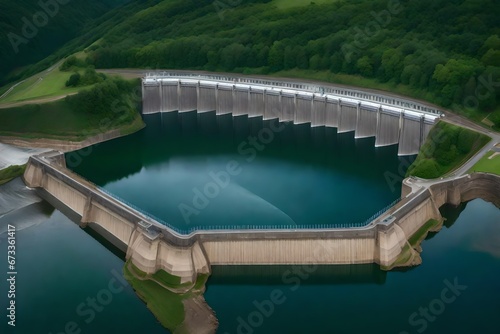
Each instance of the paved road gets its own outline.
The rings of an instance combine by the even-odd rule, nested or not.
[[[0,96],[0,100],[1,99],[8,95],[14,88],[22,83],[28,79],[24,79],[26,80],[23,80],[15,84],[11,87],[3,94]]]
[[[458,176],[466,174],[486,153],[494,148],[500,141],[500,136],[496,135],[495,135],[489,143],[474,156],[470,159],[463,165],[452,173],[450,176]]]

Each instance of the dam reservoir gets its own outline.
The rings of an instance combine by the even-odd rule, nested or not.
[[[343,131],[321,125],[312,127],[306,123],[279,122],[245,115],[171,111],[167,113],[152,112],[143,114],[147,127],[136,134],[69,153],[63,158],[55,152],[33,158],[25,176],[28,184],[36,188],[45,187],[72,208],[74,212],[55,200],[53,204],[67,216],[56,210],[41,218],[29,210],[24,220],[33,222],[20,231],[37,229],[58,216],[57,224],[68,227],[74,222],[108,222],[117,220],[103,217],[102,205],[115,202],[110,196],[120,199],[144,214],[138,223],[136,214],[121,226],[147,226],[144,222],[152,218],[182,234],[198,230],[224,230],[219,236],[236,229],[265,229],[340,228],[364,226],[375,215],[400,197],[403,176],[413,157],[397,157],[412,135],[417,133],[417,144],[408,146],[413,151],[421,142],[426,130],[425,118],[421,118],[419,131],[407,132],[404,124],[416,124],[415,120],[407,121],[405,113],[400,114],[400,144],[378,147],[377,142],[381,137],[361,138],[355,134],[364,129],[357,124],[356,131]],[[498,211],[491,203],[475,200],[451,209],[446,206],[440,209],[449,229],[463,209],[467,211],[466,223],[441,244],[436,241],[443,233],[430,235],[428,243],[440,245],[423,255],[424,265],[399,272],[384,272],[369,258],[359,265],[282,265],[287,261],[279,258],[265,263],[276,265],[256,266],[235,264],[263,263],[251,258],[233,262],[220,257],[216,247],[225,243],[209,240],[203,244],[211,260],[211,274],[207,283],[206,300],[218,317],[220,333],[272,333],[337,332],[346,333],[371,331],[400,333],[458,331],[480,328],[482,333],[494,332],[493,316],[498,313],[498,285],[493,277],[498,277]],[[81,238],[97,239],[103,246],[100,250],[114,253],[122,264],[124,254],[84,224],[80,224],[89,234],[81,233]],[[61,163],[99,186],[107,195],[96,194],[90,184],[80,178],[71,181],[57,165]],[[127,256],[141,255],[137,247],[143,239],[119,235],[128,247]],[[199,247],[196,242],[188,255],[199,260]],[[161,330],[154,321],[147,321],[151,333]],[[184,279],[190,279],[192,272],[174,269]],[[146,227],[145,237],[154,242],[158,238]],[[67,252],[79,247],[77,242],[65,244]],[[470,181],[463,178],[459,180],[465,190]],[[481,221],[486,227],[479,229],[472,221]],[[82,316],[80,304],[76,304],[77,318]],[[474,175],[483,182],[496,179]],[[111,280],[118,280],[119,274],[111,271]],[[70,183],[80,195],[67,190]],[[55,233],[56,237],[67,239],[62,228],[63,233]],[[272,238],[274,233],[268,230],[263,236]],[[102,327],[96,327],[88,332],[99,333]],[[359,104],[357,121],[363,119]],[[169,251],[162,243],[157,251]],[[335,257],[339,249],[325,253]],[[75,317],[75,311],[59,312]],[[207,231],[200,238],[210,238],[211,232]],[[91,196],[82,202],[82,193]],[[16,214],[22,215],[25,209],[18,209]],[[450,325],[455,316],[461,320]],[[208,266],[200,267],[195,267],[206,272]],[[133,325],[146,322],[145,317]],[[416,197],[426,199],[424,192]],[[79,199],[73,203],[66,198]]]
[[[205,298],[216,313],[219,321],[219,333],[237,334],[242,319],[245,327],[260,323],[259,327],[249,327],[255,333],[376,333],[416,333],[426,325],[425,333],[497,333],[496,317],[500,309],[499,295],[500,255],[498,244],[500,211],[493,205],[478,199],[455,208],[448,207],[441,210],[447,220],[442,231],[423,242],[423,265],[403,272],[383,272],[375,265],[320,266],[309,272],[302,278],[296,274],[293,266],[239,267],[213,267],[213,272],[208,282]],[[75,321],[83,333],[102,334],[113,332],[134,333],[169,333],[156,321],[128,284],[118,293],[87,324],[88,314],[83,316],[77,313],[77,307],[88,298],[96,297],[122,269],[124,255],[88,229],[82,230],[64,214],[47,203],[36,199],[26,203],[35,194],[29,194],[19,179],[0,187],[0,200],[2,204],[15,202],[10,213],[0,213],[0,250],[6,252],[7,247],[5,227],[7,223],[16,225],[19,248],[18,261],[19,265],[17,305],[17,331],[24,333],[61,333],[68,322]],[[283,291],[281,304],[275,305],[272,314],[247,320],[257,310],[255,304],[268,300],[273,290]],[[452,303],[443,303],[444,308],[440,309],[439,301],[447,280],[452,284],[456,278],[458,285],[466,286]],[[429,321],[419,314],[420,307],[434,310]],[[1,280],[0,287],[1,291],[7,291],[6,280]],[[8,329],[5,320],[0,326],[2,333]],[[21,194],[13,198],[8,198],[11,191]],[[415,313],[414,322],[410,323],[408,318]],[[0,262],[6,268],[6,256]],[[251,333],[242,328],[240,333]]]
[[[374,214],[400,197],[402,177],[413,157],[397,157],[398,145],[375,148],[375,138],[355,139],[353,132],[338,134],[336,128],[316,127],[312,128],[307,124],[279,123],[275,120],[264,121],[260,118],[250,118],[246,116],[218,115],[212,112],[198,114],[194,112],[181,113],[173,112],[143,116],[147,127],[135,134],[66,154],[66,165],[72,170],[133,206],[186,233],[193,229],[274,227],[272,228],[341,227],[350,224],[362,224]]]

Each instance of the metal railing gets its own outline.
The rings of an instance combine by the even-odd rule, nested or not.
[[[181,78],[233,83],[231,84],[251,84],[269,86],[307,91],[318,94],[332,94],[365,101],[375,103],[390,105],[399,108],[408,109],[424,113],[428,113],[437,116],[443,115],[440,110],[430,107],[420,103],[400,98],[353,89],[340,87],[315,85],[311,84],[295,83],[277,80],[269,80],[253,78],[244,78],[233,76],[198,74],[167,72],[159,72],[157,73],[147,73],[145,78],[155,80],[173,78],[183,79]]]
[[[376,219],[386,212],[391,208],[401,201],[401,197],[395,200],[374,214],[369,218],[362,222],[335,223],[331,224],[298,224],[276,225],[219,225],[197,226],[183,229],[173,225],[135,205],[115,194],[87,179],[79,174],[77,176],[97,190],[134,210],[150,220],[165,226],[179,234],[186,235],[198,231],[218,231],[241,230],[281,230],[285,231],[296,230],[323,230],[364,228],[368,226]],[[72,178],[68,175],[63,172],[48,162],[47,166],[56,171],[63,174],[65,177]]]
[[[139,207],[99,186],[95,186],[99,190],[118,201],[119,201],[140,213],[146,217],[163,225],[171,229],[180,234],[190,234],[197,231],[205,231],[252,230],[289,230],[321,230],[346,229],[363,228],[367,226],[374,220],[380,216],[400,201],[400,197],[376,213],[366,220],[362,222],[337,223],[329,224],[301,224],[273,225],[218,225],[196,226],[183,229],[172,225],[161,219],[147,212]]]

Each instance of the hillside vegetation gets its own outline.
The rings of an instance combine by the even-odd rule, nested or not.
[[[463,163],[486,144],[491,139],[487,136],[474,131],[447,123],[441,121],[433,127],[419,153],[416,159],[409,168],[406,176],[415,176],[427,179],[433,179],[442,176]]]
[[[196,69],[266,74],[281,73],[294,70],[299,73],[330,73],[340,75],[360,76],[369,79],[374,86],[378,83],[459,111],[478,121],[489,115],[489,119],[500,126],[498,83],[500,79],[500,28],[498,24],[498,3],[490,0],[424,0],[418,1],[350,0],[309,2],[293,1],[294,6],[283,6],[283,1],[250,0],[242,1],[182,0],[148,1],[149,7],[127,16],[122,16],[122,21],[110,29],[94,29],[100,41],[87,49],[87,62],[98,68],[147,68]]]
[[[130,82],[117,78],[106,78],[105,80],[74,95],[68,96],[64,99],[49,103],[24,105],[19,107],[0,109],[0,135],[14,136],[34,138],[49,138],[73,140],[82,140],[90,136],[118,128],[126,132],[132,132],[139,129],[144,125],[137,111],[140,104],[140,84],[138,80]]]
[[[46,96],[61,95],[102,84],[102,79],[91,68],[199,69],[204,70],[310,78],[364,87],[383,89],[430,101],[455,110],[476,121],[485,121],[500,130],[500,27],[497,16],[499,2],[490,0],[423,0],[419,1],[355,0],[237,0],[143,0],[139,1],[107,0],[90,10],[94,0],[83,4],[71,4],[71,12],[66,13],[62,5],[58,14],[24,47],[37,49],[37,57],[61,45],[64,39],[49,29],[56,27],[64,31],[69,17],[74,26],[64,33],[78,36],[41,61],[0,79],[11,84],[0,87],[0,94],[8,90],[12,83],[52,67],[52,71],[41,81],[38,75],[29,78],[3,99],[6,103]],[[5,5],[3,26],[8,31],[34,2],[26,0]],[[7,67],[32,61],[24,57],[28,50],[15,56],[6,48],[0,48]],[[83,118],[80,107],[65,100],[53,104],[56,110],[64,110],[72,106],[80,110],[74,116]],[[48,37],[52,41],[39,50],[36,38]],[[21,108],[30,115],[38,107],[32,107]],[[61,58],[77,55],[59,63]],[[14,13],[16,6],[25,8]],[[10,132],[17,132],[19,128],[11,128]]]
[[[127,2],[129,0],[94,0],[80,1],[58,0],[19,0],[15,1],[5,0],[0,0],[0,60],[0,78],[15,69],[22,66],[37,62],[51,54],[71,39],[79,36],[88,24],[93,24],[95,20],[110,10]]]

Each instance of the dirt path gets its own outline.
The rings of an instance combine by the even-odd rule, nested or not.
[[[40,98],[31,100],[15,102],[8,103],[4,104],[0,104],[0,109],[4,109],[9,108],[32,104],[37,104],[51,102],[63,99],[67,96],[69,96],[77,94],[77,92],[67,94],[50,97]]]

